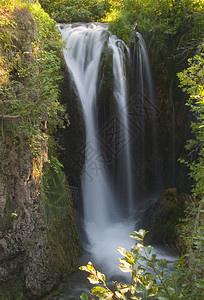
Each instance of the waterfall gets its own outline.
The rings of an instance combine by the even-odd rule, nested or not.
[[[126,65],[125,56],[125,49],[129,55],[129,50],[125,44],[119,39],[115,35],[111,35],[109,40],[110,46],[113,50],[113,62],[114,84],[114,94],[118,104],[119,111],[118,115],[121,122],[123,126],[120,128],[121,132],[121,137],[124,142],[128,141],[125,146],[123,170],[125,177],[124,179],[126,187],[125,191],[125,195],[127,206],[127,212],[128,216],[133,216],[134,211],[133,206],[132,172],[131,163],[131,145],[129,142],[131,137],[129,132],[128,107],[127,78],[126,71],[125,63]]]
[[[111,188],[107,183],[107,176],[106,171],[102,172],[103,168],[102,154],[98,143],[97,136],[96,101],[97,92],[96,87],[100,60],[103,47],[105,40],[105,29],[101,26],[94,25],[73,27],[68,24],[62,32],[63,39],[67,41],[67,47],[64,53],[67,65],[73,77],[79,96],[82,105],[86,129],[85,163],[81,178],[82,180],[82,191],[84,207],[84,212],[85,226],[89,226],[93,221],[95,225],[102,229],[107,223],[113,210],[110,199],[113,197]],[[110,209],[106,209],[109,205]]]
[[[83,111],[86,132],[85,163],[81,176],[81,180],[84,214],[84,227],[88,240],[87,250],[92,254],[97,261],[101,260],[109,265],[109,272],[115,272],[118,265],[117,256],[115,262],[115,267],[111,264],[115,258],[116,248],[122,245],[129,249],[132,242],[127,235],[134,230],[135,220],[135,181],[133,174],[134,151],[132,143],[135,137],[135,128],[130,121],[138,115],[131,114],[131,104],[136,105],[130,101],[130,91],[133,85],[137,86],[136,82],[131,85],[127,79],[129,70],[130,58],[130,51],[124,42],[109,32],[106,25],[96,23],[87,25],[78,24],[58,25],[63,39],[67,42],[64,55],[67,66],[76,88]],[[136,80],[139,84],[139,92],[145,93],[143,73],[147,74],[148,88],[148,97],[152,99],[152,90],[146,49],[142,40],[139,49],[139,53],[134,53],[138,60],[137,65],[138,74]],[[144,141],[146,137],[142,135],[142,146],[143,150],[142,160],[146,159]],[[144,104],[142,108],[144,114],[146,113]],[[146,127],[144,119],[141,126]],[[138,37],[141,42],[142,37],[138,33]],[[154,147],[151,148],[156,151]]]
[[[160,175],[161,173],[159,159],[160,155],[159,150],[158,143],[157,124],[156,119],[159,112],[155,104],[153,87],[150,64],[146,47],[145,42],[142,36],[139,32],[134,32],[132,40],[130,71],[130,98],[137,111],[137,118],[135,128],[137,128],[137,132],[135,135],[134,149],[136,154],[136,163],[137,167],[136,176],[140,182],[138,182],[138,189],[136,193],[139,199],[144,198],[161,190],[161,179]],[[145,188],[149,192],[144,193]]]

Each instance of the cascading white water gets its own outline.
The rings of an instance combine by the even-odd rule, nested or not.
[[[125,51],[129,54],[129,50],[125,43],[119,39],[115,35],[111,35],[109,40],[111,49],[113,50],[113,62],[114,84],[114,94],[118,104],[119,110],[119,118],[123,125],[123,129],[121,132],[121,138],[125,141],[130,141],[130,134],[128,130],[129,126],[128,121],[128,115],[127,82],[126,65],[125,67],[126,61]],[[124,161],[125,169],[123,172],[126,174],[124,179],[126,187],[126,192],[127,212],[129,217],[133,217],[134,213],[133,204],[132,174],[131,163],[131,154],[130,143],[128,142],[125,147],[124,156]]]
[[[64,30],[61,31],[63,39],[67,41],[67,47],[64,52],[67,65],[72,75],[82,104],[85,122],[86,130],[85,166],[82,175],[82,193],[84,201],[84,217],[86,227],[91,223],[95,223],[95,229],[97,226],[102,229],[108,222],[111,209],[111,200],[112,196],[111,189],[107,183],[106,175],[105,172],[101,172],[102,168],[102,164],[99,146],[96,136],[97,131],[96,108],[96,85],[100,60],[102,49],[104,42],[104,28],[101,26],[92,25],[87,27],[82,25],[72,28],[72,25],[67,25]],[[93,155],[96,154],[94,163],[97,163],[98,173],[96,177],[94,178],[95,169],[91,175],[90,158],[90,151],[93,150]],[[110,210],[106,210],[108,205],[110,205]]]
[[[118,116],[124,130],[121,131],[121,139],[128,140],[128,123],[127,114],[119,112],[126,109],[127,101],[127,88],[124,56],[124,51],[129,52],[125,43],[109,33],[108,29],[105,25],[95,24],[87,25],[60,25],[59,28],[63,39],[68,42],[64,54],[66,63],[76,86],[83,109],[86,131],[85,165],[81,176],[82,186],[82,193],[84,208],[84,224],[89,243],[88,249],[97,260],[109,258],[109,265],[112,260],[112,252],[117,253],[117,248],[128,239],[128,233],[132,231],[134,224],[128,221],[123,221],[121,226],[121,214],[119,211],[115,192],[111,185],[106,169],[104,168],[103,153],[98,140],[98,134],[97,111],[96,103],[97,101],[97,81],[101,56],[104,48],[111,49],[112,53],[113,69],[114,91],[114,95],[118,108]],[[129,144],[125,146],[123,154],[123,168],[118,176],[123,176],[126,186],[127,210],[133,213],[133,208],[130,154]],[[91,159],[94,155],[94,160]],[[117,266],[117,259],[115,263]]]
[[[129,50],[125,43],[110,33],[105,25],[97,24],[73,25],[59,25],[59,30],[67,44],[64,54],[67,66],[74,82],[83,110],[86,131],[85,164],[81,175],[81,179],[84,213],[84,227],[88,240],[86,248],[89,252],[85,262],[90,259],[96,268],[110,276],[121,274],[118,267],[118,254],[117,249],[120,245],[129,250],[134,242],[128,235],[135,228],[133,189],[133,167],[132,162],[136,162],[132,157],[131,132],[129,128],[131,115],[130,98],[128,94],[126,67],[129,56]],[[153,106],[153,92],[146,48],[141,35],[137,34],[139,41],[139,49],[134,54],[137,61],[135,70],[137,74],[134,78],[134,93],[138,91],[147,96]],[[99,90],[106,73],[103,68],[104,60],[104,53],[111,53],[111,67],[107,70],[113,72],[111,77],[114,101],[109,99],[103,104],[102,111],[98,107]],[[106,146],[100,144],[104,133],[117,141],[110,143],[116,154],[116,158],[111,167],[107,165],[104,148]],[[82,291],[77,273],[76,284],[76,291],[73,283],[65,299],[78,299]],[[115,116],[101,124],[99,113],[104,110],[106,115],[107,109],[107,102],[111,107],[110,111]],[[144,99],[142,97],[142,106],[133,103],[142,115],[146,115]],[[151,110],[151,125],[155,127],[155,112]],[[116,124],[116,129],[109,131],[109,124]],[[157,146],[151,145],[151,149],[157,154]],[[121,209],[118,203],[119,197],[123,197]],[[116,103],[117,109],[113,108],[113,102]],[[138,119],[137,113],[131,117]],[[153,137],[157,136],[153,127]],[[142,124],[145,129],[145,119]],[[122,142],[124,147],[119,147]]]
[[[144,93],[145,88],[144,84],[145,86],[144,78],[146,77],[147,84],[146,82],[147,89],[146,92],[148,93],[147,95],[151,102],[152,101],[153,101],[154,96],[153,93],[153,87],[151,73],[150,65],[147,51],[145,42],[142,36],[139,32],[135,32],[136,37],[138,40],[138,42],[137,53],[135,53],[135,57],[137,60],[138,77],[137,81],[138,80],[141,91],[142,92]]]
[[[139,156],[136,161],[140,161],[141,178],[141,184],[146,184],[146,190],[150,189],[150,194],[158,193],[161,188],[161,180],[160,173],[161,175],[160,165],[158,160],[160,156],[159,154],[158,141],[157,124],[156,120],[158,112],[155,104],[153,87],[150,64],[145,42],[142,36],[139,32],[134,32],[133,44],[131,58],[131,64],[132,72],[130,76],[130,84],[131,96],[138,104],[138,111],[140,126],[140,131],[138,134],[137,143],[135,146],[135,151]],[[144,188],[140,196],[147,197],[148,193],[144,194]]]

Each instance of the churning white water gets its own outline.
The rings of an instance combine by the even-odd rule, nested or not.
[[[126,109],[127,99],[127,89],[125,59],[128,49],[123,41],[110,33],[105,25],[95,24],[87,25],[60,25],[59,28],[63,39],[68,42],[64,54],[67,65],[75,84],[83,109],[86,131],[85,165],[81,176],[84,211],[84,225],[88,240],[87,248],[97,262],[103,261],[114,274],[118,262],[117,247],[122,245],[127,246],[128,250],[132,242],[128,234],[134,230],[134,223],[129,221],[121,221],[121,214],[117,205],[116,195],[104,165],[102,149],[97,138],[98,131],[97,112],[97,81],[101,57],[103,49],[109,49],[112,53],[114,93],[119,112]],[[127,211],[132,214],[133,209],[130,150],[130,146],[128,145],[124,148],[123,159],[123,168],[118,176],[122,176],[126,182],[126,192]],[[124,129],[128,129],[128,119],[127,114],[122,113],[120,119]],[[128,130],[123,130],[120,139],[128,141]],[[95,155],[94,164],[97,165],[97,175],[96,169],[91,162],[90,157],[93,153]]]

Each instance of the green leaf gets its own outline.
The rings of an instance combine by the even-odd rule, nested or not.
[[[132,267],[130,263],[129,263],[123,259],[120,259],[120,262],[119,267],[122,272],[127,272],[125,273],[130,272],[132,271]]]
[[[129,286],[128,285],[119,283],[117,286],[117,288],[120,292],[124,294],[128,292],[129,290]]]
[[[87,278],[91,284],[96,284],[100,283],[100,281],[96,275],[91,275]]]
[[[98,271],[97,272],[97,276],[99,279],[100,280],[104,283],[105,283],[106,279],[105,275]]]
[[[116,291],[115,294],[119,299],[121,299],[126,300],[127,298],[124,294],[119,292],[120,291]]]
[[[151,253],[153,249],[153,247],[149,245],[146,247],[147,254],[151,254]]]
[[[144,277],[146,281],[146,284],[150,284],[149,283],[152,277],[152,274],[150,273],[146,273],[145,272]]]
[[[145,248],[144,247],[144,245],[140,243],[137,243],[136,246],[138,250]]]
[[[93,287],[90,292],[100,298],[101,296],[103,300],[104,298],[102,297],[110,297],[106,299],[112,299],[113,293],[102,287],[98,286],[95,287]]]
[[[137,284],[132,284],[129,286],[129,290],[131,294],[131,295],[135,295],[136,291]]]
[[[151,261],[153,261],[153,263],[156,259],[157,255],[156,254],[152,254]]]
[[[154,289],[152,286],[152,288],[148,290],[147,296],[150,297],[152,297],[156,295],[158,291],[158,288],[154,287]]]
[[[140,254],[140,258],[138,258],[142,261],[146,261],[146,262],[150,260],[146,257]]]
[[[96,275],[96,271],[94,267],[93,268],[93,264],[89,261],[87,265],[85,266],[83,266],[79,267],[80,270],[85,271],[92,274]]]
[[[167,260],[163,259],[158,261],[157,262],[155,267],[158,269],[162,267],[165,267],[167,262],[165,261]]]
[[[143,293],[144,291],[144,287],[140,285],[141,286],[137,286],[136,288],[136,292],[139,293]]]
[[[95,275],[96,273],[96,271],[94,267],[93,266],[92,262],[90,260],[87,265],[88,270],[94,273]]]
[[[92,294],[93,293],[103,293],[103,294],[107,292],[107,290],[105,288],[98,286],[94,287],[91,289]]]
[[[146,269],[144,267],[140,266],[137,268],[137,273],[140,275],[145,272]]]
[[[204,291],[204,279],[202,279],[197,282],[195,284],[199,289],[203,289]]]
[[[11,213],[11,217],[15,218],[19,216],[15,213]]]
[[[147,232],[148,231],[143,230],[145,229],[140,229],[139,232],[137,232],[140,236],[144,238],[144,237]]]
[[[117,249],[120,254],[124,256],[126,256],[126,249],[122,247],[120,247]]]
[[[146,282],[143,276],[139,275],[136,276],[137,282],[138,282],[143,286],[145,286]]]
[[[84,293],[82,293],[82,295],[80,297],[81,300],[88,300],[88,296]]]
[[[134,232],[129,234],[130,237],[136,239],[140,241],[143,241],[144,237],[147,232],[145,230],[141,229],[138,231],[134,231]]]

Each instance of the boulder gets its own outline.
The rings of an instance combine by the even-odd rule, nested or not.
[[[145,238],[145,243],[156,244],[166,244],[170,246],[175,245],[176,237],[176,226],[179,222],[180,218],[182,218],[183,214],[185,201],[188,201],[190,196],[185,194],[178,194],[176,188],[169,188],[164,191],[157,201],[153,204],[144,212],[140,226],[142,228],[148,231],[148,233]]]

